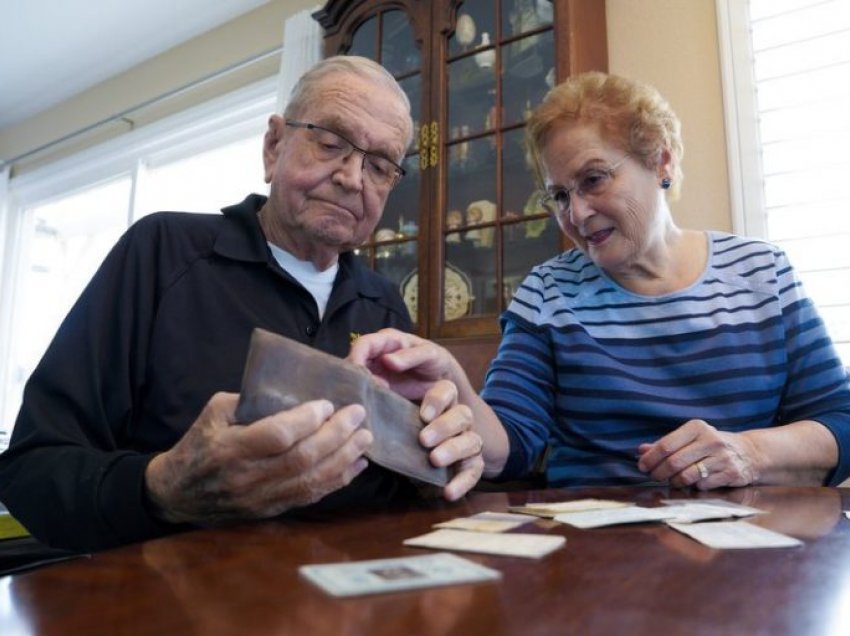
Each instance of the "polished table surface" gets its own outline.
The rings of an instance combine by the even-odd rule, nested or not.
[[[762,487],[706,493],[634,488],[578,489],[475,493],[458,503],[429,502],[390,512],[336,517],[332,520],[282,520],[195,531],[108,551],[0,579],[0,635],[193,634],[206,635],[345,634],[523,634],[795,634],[850,634],[850,523],[842,511],[850,508],[850,489]],[[658,523],[581,530],[544,520],[516,531],[566,535],[567,545],[539,561],[464,553],[465,557],[501,571],[501,581],[334,600],[298,576],[298,565],[426,554],[430,551],[402,546],[402,540],[429,531],[433,523],[486,510],[503,511],[508,505],[589,497],[612,498],[651,506],[670,496],[680,498],[719,497],[767,510],[752,522],[800,538],[805,544],[798,548],[722,551],[710,549]]]

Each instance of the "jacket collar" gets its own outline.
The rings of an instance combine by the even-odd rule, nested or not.
[[[213,250],[218,254],[228,259],[265,264],[291,278],[287,273],[282,271],[271,253],[259,222],[258,213],[268,199],[265,195],[251,194],[240,203],[222,208],[226,220],[214,243]],[[348,293],[377,299],[383,295],[379,283],[379,279],[350,252],[343,252],[339,258],[340,268],[334,286]]]

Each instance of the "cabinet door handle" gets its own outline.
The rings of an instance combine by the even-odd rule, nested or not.
[[[439,147],[438,138],[439,137],[438,122],[435,120],[430,123],[430,165],[432,167],[436,167],[438,164],[438,151]]]
[[[429,161],[430,157],[429,153],[430,141],[428,124],[424,124],[420,127],[419,134],[420,169],[422,171],[427,169],[429,165]]]

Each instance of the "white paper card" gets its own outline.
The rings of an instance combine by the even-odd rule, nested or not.
[[[461,517],[434,524],[434,528],[449,528],[485,532],[504,532],[537,520],[536,516],[508,513],[487,511],[467,517]]]
[[[754,525],[745,521],[729,521],[709,523],[687,524],[669,523],[670,527],[684,534],[709,547],[721,549],[770,548],[790,547],[801,546],[802,542],[792,537]]]
[[[635,506],[631,503],[611,500],[593,499],[585,499],[547,503],[543,502],[537,503],[529,503],[522,506],[515,506],[508,508],[513,512],[551,518],[560,513],[621,508]]]
[[[755,514],[756,509],[742,510],[741,508],[714,504],[704,504],[700,502],[686,502],[682,503],[681,501],[667,504],[667,508],[675,512],[675,516],[667,522],[687,523],[692,523],[701,521],[744,517]]]
[[[566,538],[562,536],[517,533],[499,534],[449,529],[440,529],[435,531],[406,540],[402,543],[407,546],[439,549],[443,549],[528,558],[540,558],[560,547],[566,542]]]
[[[299,568],[299,573],[314,584],[336,597],[354,596],[481,581],[499,580],[502,576],[499,572],[458,556],[446,553],[429,555],[327,564],[304,565]]]
[[[704,499],[689,500],[677,499],[666,499],[661,501],[666,505],[676,505],[689,504],[704,506],[715,506],[725,510],[734,511],[734,516],[743,517],[751,515],[766,513],[764,510],[738,503],[714,498],[706,498]]]
[[[606,510],[593,510],[582,512],[559,514],[554,517],[555,521],[584,529],[623,524],[659,521],[673,518],[676,513],[668,507],[647,508],[635,506]]]

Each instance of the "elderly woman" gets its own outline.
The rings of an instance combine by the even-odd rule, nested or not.
[[[410,395],[440,376],[457,381],[460,401],[472,407],[485,447],[486,476],[509,479],[526,476],[547,452],[546,473],[549,485],[604,485],[661,482],[704,489],[755,484],[837,484],[850,474],[850,389],[847,376],[813,304],[805,294],[784,252],[770,244],[729,234],[678,228],[667,202],[682,184],[680,122],[668,103],[650,86],[612,75],[587,72],[553,88],[528,122],[529,159],[543,188],[543,199],[575,247],[531,270],[502,319],[503,339],[479,399],[458,365],[444,349],[412,336],[384,331],[355,344],[350,356]]]

